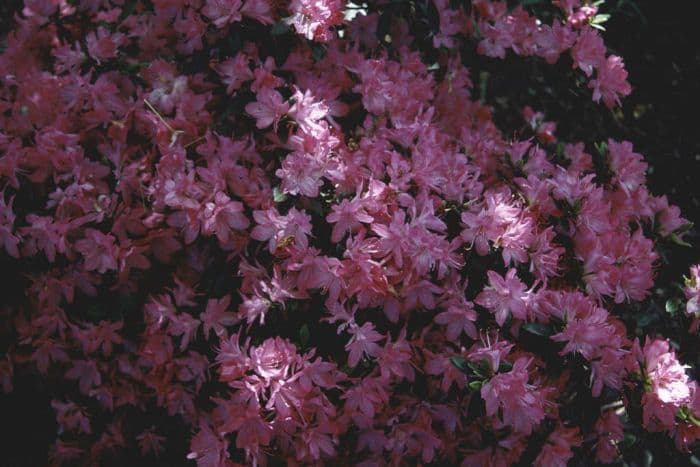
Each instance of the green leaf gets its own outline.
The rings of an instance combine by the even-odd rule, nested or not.
[[[480,390],[484,383],[483,381],[479,380],[474,380],[476,381],[471,381],[468,385],[469,389],[473,391],[477,391]]]
[[[548,337],[553,334],[553,330],[551,326],[539,323],[526,323],[522,325],[522,329],[532,334],[539,335],[539,336]]]
[[[672,315],[675,315],[679,308],[680,304],[680,299],[676,298],[672,298],[672,299],[667,300],[665,304],[665,308],[666,312]]]
[[[675,234],[681,234],[690,230],[694,225],[692,222],[688,222],[683,224],[672,232]]]
[[[602,156],[606,156],[608,151],[608,147],[606,142],[601,142],[599,143],[594,143],[594,146],[598,153]]]
[[[467,359],[461,356],[456,355],[456,356],[451,357],[450,360],[453,366],[454,366],[461,371],[467,373],[468,363]]]
[[[489,372],[488,362],[483,361],[479,364],[471,362],[466,363],[468,366],[477,377],[485,378]]]
[[[285,34],[290,31],[290,29],[286,22],[283,20],[278,22],[271,27],[270,32],[273,36],[276,35],[281,35]]]
[[[593,24],[600,24],[605,22],[609,20],[611,16],[612,15],[606,14],[598,14],[589,21]]]
[[[307,324],[303,324],[300,329],[299,332],[299,342],[301,347],[303,348],[307,347],[308,344],[310,339],[310,332],[309,328]]]
[[[287,195],[280,190],[279,187],[274,187],[273,190],[273,199],[275,203],[282,203],[286,201],[287,199]]]
[[[513,366],[510,362],[504,361],[500,363],[498,370],[500,372],[508,372],[512,370]]]
[[[669,237],[672,242],[677,245],[685,247],[692,247],[691,243],[686,242],[679,237],[674,233],[672,233]]]
[[[318,44],[314,44],[313,46],[312,44],[312,56],[314,59],[314,61],[318,61],[325,57],[326,53],[326,48],[322,45]]]

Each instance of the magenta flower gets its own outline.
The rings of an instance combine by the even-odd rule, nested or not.
[[[117,259],[119,252],[118,246],[114,244],[114,238],[108,234],[106,235],[99,231],[91,228],[85,229],[85,238],[77,241],[75,245],[76,250],[82,254],[85,261],[84,266],[86,270],[90,271],[94,270],[102,274],[108,271],[117,269]]]

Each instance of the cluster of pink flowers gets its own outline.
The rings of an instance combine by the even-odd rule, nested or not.
[[[415,38],[426,24],[407,3],[374,1],[350,21],[342,0],[134,0],[26,0],[0,58],[0,252],[27,278],[22,304],[1,307],[6,356],[0,363],[0,388],[12,392],[14,373],[33,371],[64,389],[51,402],[60,431],[50,452],[51,462],[97,464],[116,451],[136,450],[143,456],[166,456],[172,443],[190,443],[187,457],[201,467],[264,465],[275,458],[291,465],[321,465],[332,460],[367,466],[427,463],[506,466],[520,461],[535,444],[530,461],[542,466],[564,465],[578,453],[605,462],[617,461],[624,427],[636,421],[610,405],[631,406],[641,396],[645,430],[667,432],[684,451],[700,438],[700,392],[664,339],[631,340],[615,308],[649,297],[658,263],[657,243],[682,237],[686,223],[677,208],[647,190],[643,157],[626,141],[609,140],[589,155],[583,142],[558,142],[555,124],[531,108],[523,109],[526,131],[510,138],[495,125],[489,107],[472,98],[472,81],[459,52],[465,46],[502,59],[508,49],[554,63],[565,50],[589,81],[594,99],[612,107],[630,92],[621,58],[608,54],[599,32],[587,25],[597,8],[574,0],[554,2],[552,25],[545,25],[521,6],[509,11],[506,2],[474,1],[471,12],[442,0],[430,2],[440,18],[427,45]],[[148,418],[155,412],[192,432],[190,440],[167,439],[166,429]],[[686,288],[688,314],[698,314],[700,276],[696,266]],[[585,392],[594,406],[572,411],[577,395]]]
[[[556,21],[550,25],[542,24],[538,18],[529,14],[521,5],[509,12],[505,2],[494,2],[487,0],[478,0],[472,2],[479,13],[476,34],[480,39],[477,51],[491,57],[505,58],[507,50],[511,50],[518,55],[542,57],[549,64],[556,63],[563,52],[569,51],[575,67],[579,68],[590,79],[595,71],[595,79],[591,79],[588,85],[593,91],[593,100],[598,102],[602,99],[606,106],[613,107],[620,104],[620,98],[630,94],[631,87],[627,80],[627,72],[621,57],[614,55],[606,56],[606,47],[598,31],[589,25],[589,20],[595,17],[598,8],[587,3],[583,4],[577,0],[556,2],[567,16],[566,22]]]
[[[686,280],[684,291],[687,302],[686,310],[687,314],[691,316],[700,317],[700,265],[696,265],[690,268],[690,275]]]

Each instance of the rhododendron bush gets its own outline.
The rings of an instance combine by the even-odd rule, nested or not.
[[[664,196],[646,188],[647,164],[630,141],[562,141],[537,104],[509,110],[522,123],[516,132],[499,127],[473,85],[473,53],[495,60],[533,59],[574,69],[578,86],[605,109],[618,107],[631,91],[623,59],[605,48],[598,3],[562,0],[532,8],[497,1],[381,0],[359,4],[336,0],[24,0],[4,41],[0,64],[0,251],[18,276],[19,297],[2,306],[0,386],[8,394],[22,375],[34,375],[50,389],[57,430],[48,457],[56,465],[110,465],[134,458],[211,467],[234,465],[494,465],[557,465],[619,462],[649,439],[666,440],[685,458],[700,439],[700,390],[681,348],[661,333],[640,333],[627,318],[654,288],[662,244],[681,243],[689,224]],[[670,307],[695,344],[700,320],[700,272],[695,266]]]

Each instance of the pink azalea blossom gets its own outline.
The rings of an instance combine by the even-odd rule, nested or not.
[[[489,285],[479,294],[475,300],[476,303],[486,308],[493,313],[499,326],[502,326],[510,313],[514,318],[521,319],[525,319],[527,315],[528,304],[530,300],[530,291],[526,290],[526,285],[522,283],[516,275],[517,271],[513,268],[508,271],[504,278],[493,271],[488,271]]]
[[[75,247],[84,257],[86,270],[94,270],[100,273],[104,273],[109,270],[116,270],[117,266],[118,246],[114,244],[114,238],[110,235],[106,235],[99,231],[94,229],[89,228],[85,230],[85,238],[77,241]]]
[[[542,392],[528,383],[529,376],[527,370],[531,360],[521,356],[513,365],[513,369],[506,373],[500,373],[491,378],[481,389],[481,395],[485,402],[487,415],[496,415],[500,408],[502,412],[503,423],[510,426],[517,432],[527,435],[544,419],[544,405],[545,401]]]
[[[257,93],[257,101],[247,104],[245,108],[247,113],[256,118],[256,127],[261,129],[272,125],[274,131],[277,131],[279,121],[289,110],[289,105],[275,89],[264,88]]]
[[[631,86],[627,80],[628,72],[625,70],[622,58],[611,54],[603,63],[597,65],[597,77],[589,83],[589,88],[593,89],[593,100],[598,103],[601,98],[607,107],[611,108],[616,105],[620,105],[620,97],[624,97],[630,94],[632,90]]]

